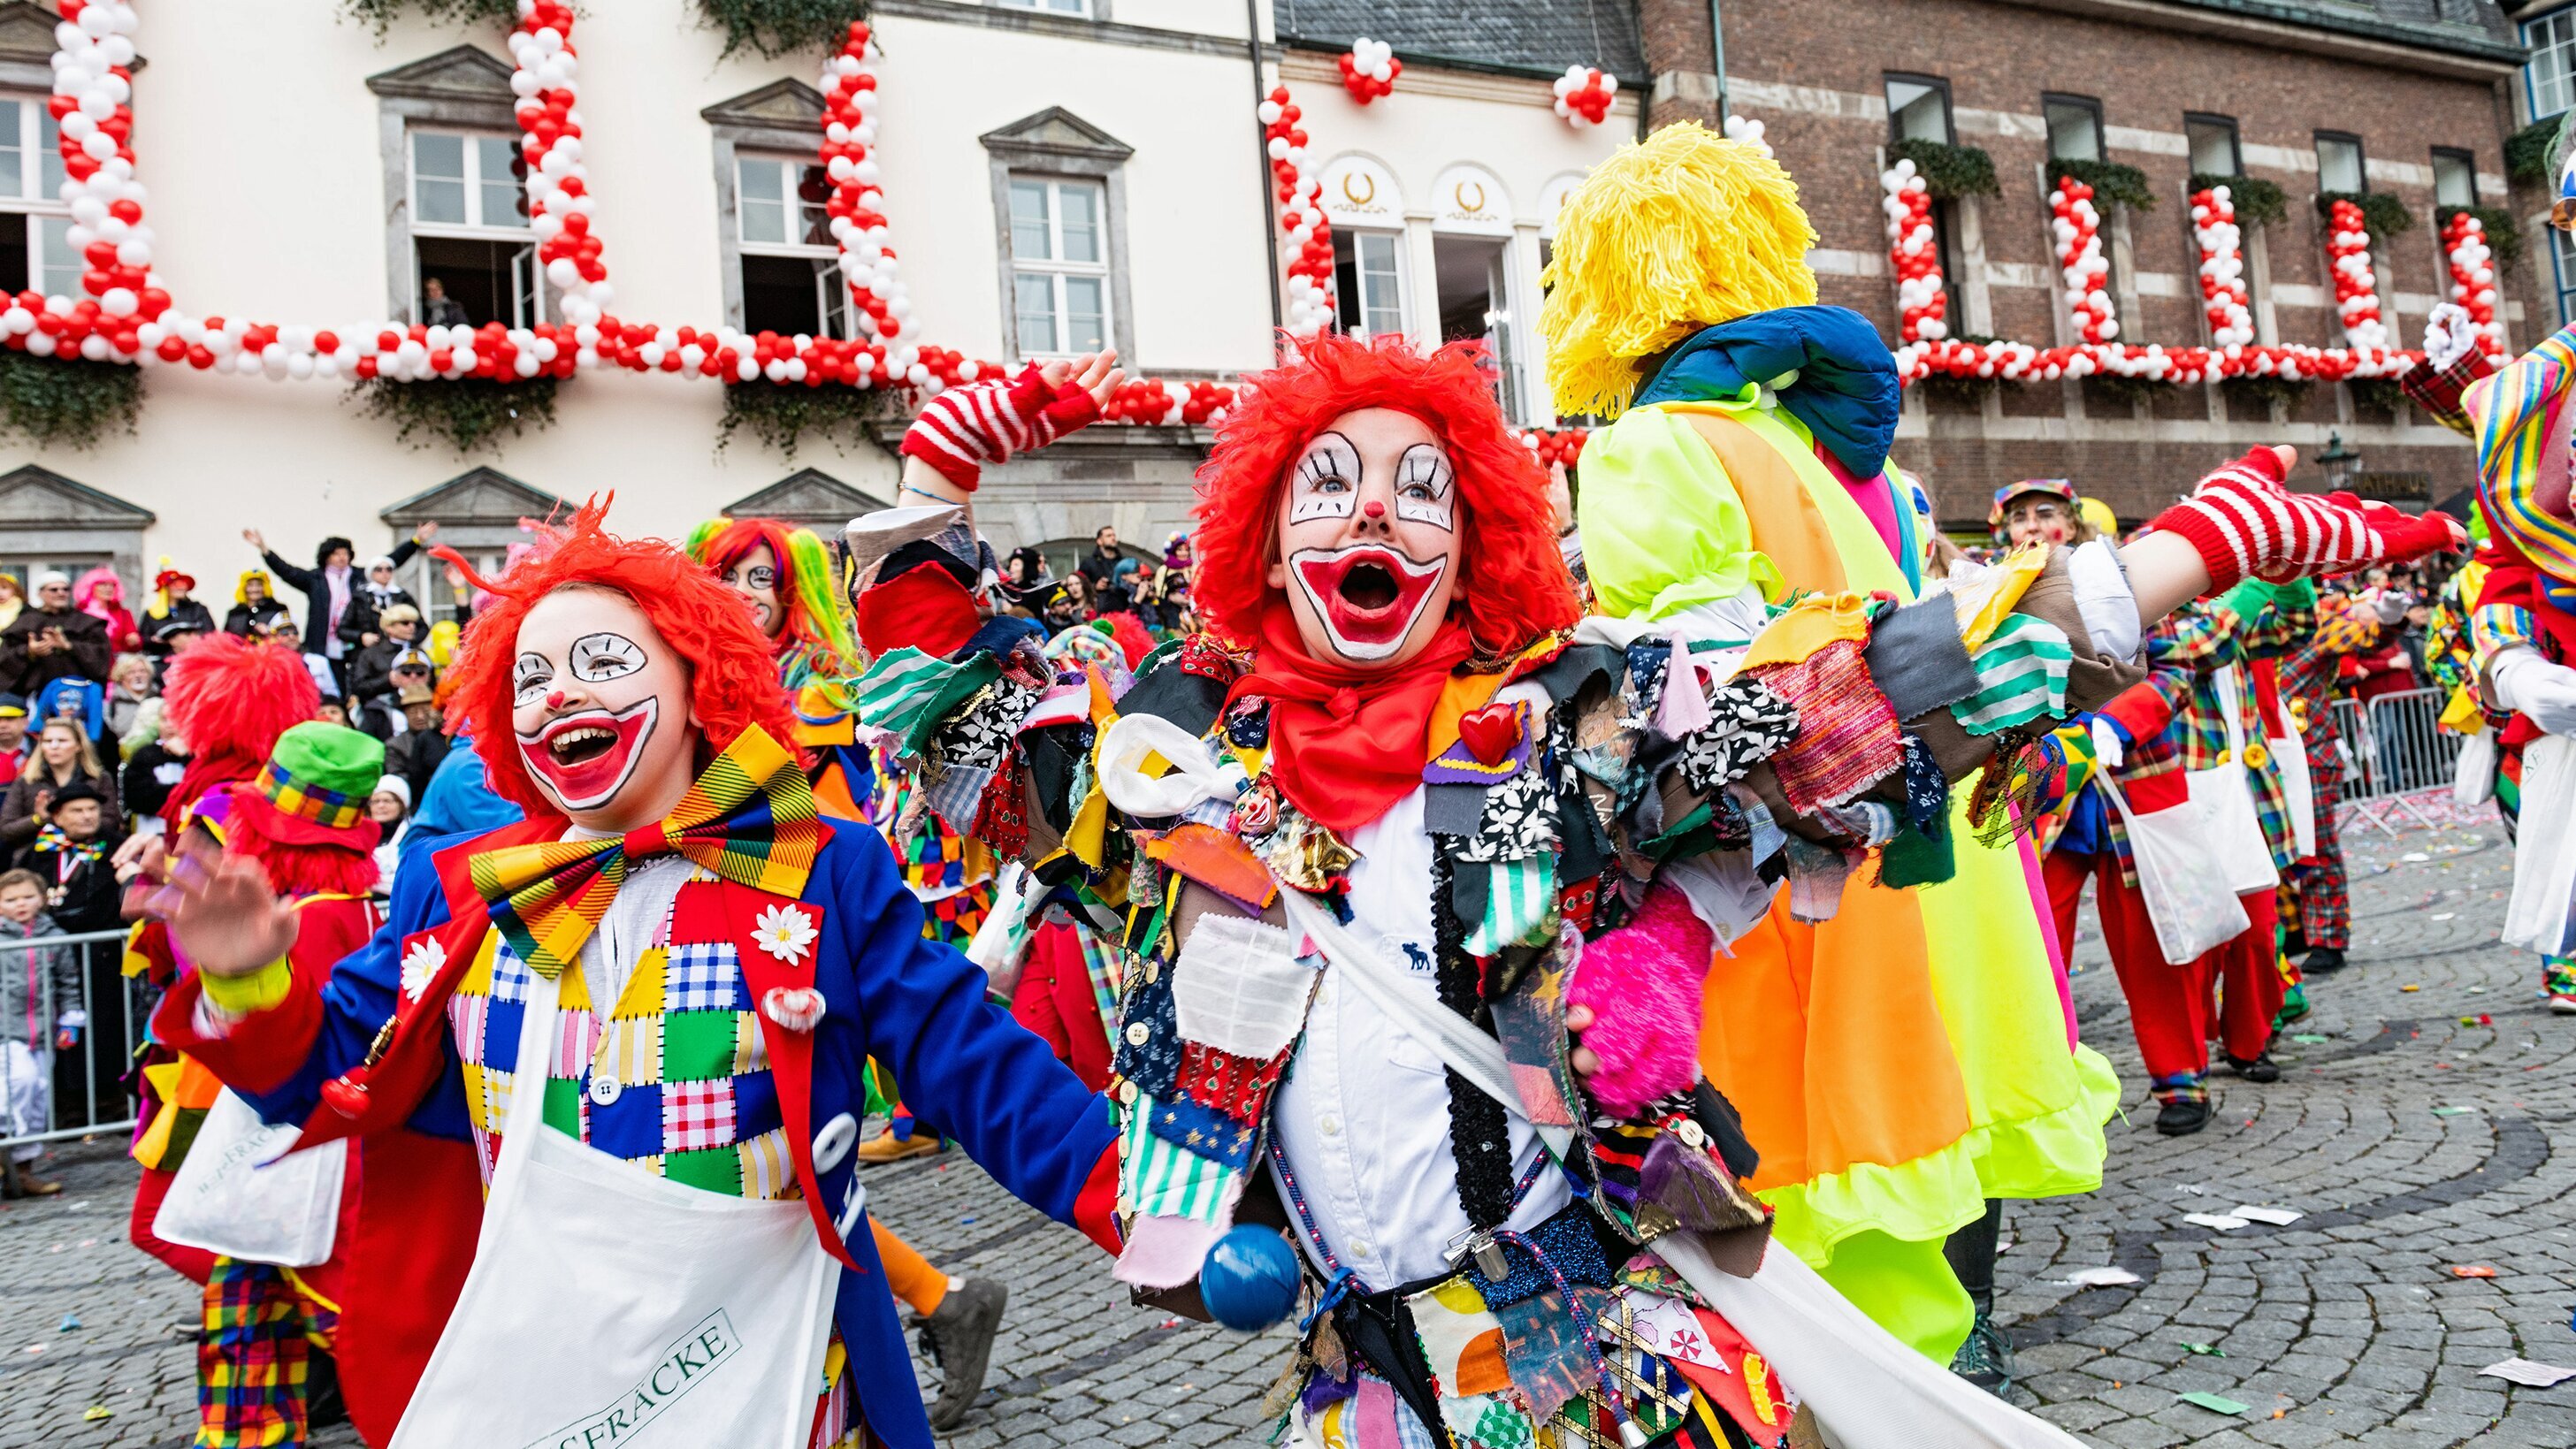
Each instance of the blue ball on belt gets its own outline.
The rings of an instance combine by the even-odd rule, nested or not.
[[[1212,1317],[1220,1324],[1241,1332],[1257,1332],[1285,1320],[1296,1306],[1301,1277],[1295,1253],[1277,1231],[1246,1225],[1233,1228],[1207,1251],[1199,1276],[1200,1297]]]

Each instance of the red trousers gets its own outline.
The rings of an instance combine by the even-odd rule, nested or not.
[[[2228,1055],[2247,1061],[2263,1052],[2287,990],[2276,965],[2274,902],[2270,891],[2241,896],[2251,922],[2247,930],[2182,967],[2165,961],[2140,891],[2122,882],[2118,856],[2107,851],[2091,858],[2053,851],[2043,861],[2043,874],[2061,939],[2071,943],[2077,907],[2087,879],[2095,881],[2097,910],[2112,960],[2131,1010],[2132,1024],[2148,1074],[2155,1083],[2207,1073],[2209,1040],[2222,1032]],[[2212,1007],[2212,993],[2223,986],[2223,1005]]]
[[[1012,999],[1012,1018],[1046,1040],[1059,1060],[1067,1064],[1088,1088],[1100,1091],[1108,1081],[1112,1057],[1085,957],[1072,924],[1041,920],[1031,939],[1023,972]]]

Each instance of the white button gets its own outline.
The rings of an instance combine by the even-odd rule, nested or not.
[[[1160,967],[1158,961],[1150,959],[1145,964],[1145,979],[1148,984],[1153,984],[1158,980]]]
[[[588,1096],[594,1105],[604,1107],[615,1103],[622,1093],[623,1086],[613,1075],[594,1073],[588,1087]]]
[[[1342,1128],[1338,1116],[1327,1114],[1319,1118],[1319,1126],[1325,1136],[1337,1136]]]
[[[1151,1035],[1149,1027],[1143,1021],[1129,1024],[1126,1030],[1126,1039],[1131,1045],[1142,1046],[1147,1043]]]
[[[1314,999],[1317,1005],[1328,1005],[1331,999],[1332,991],[1328,982],[1318,986]]]
[[[1350,1250],[1353,1256],[1363,1258],[1370,1256],[1374,1252],[1371,1244],[1365,1240],[1353,1240],[1350,1245]]]
[[[1706,1141],[1704,1129],[1694,1120],[1686,1118],[1677,1125],[1676,1134],[1685,1145],[1695,1148],[1702,1147]]]

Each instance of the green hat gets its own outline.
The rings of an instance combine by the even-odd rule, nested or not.
[[[280,736],[270,758],[255,781],[255,794],[237,794],[235,799],[258,816],[258,829],[288,844],[337,846],[359,850],[373,850],[380,832],[365,808],[384,769],[384,745],[360,730],[312,720],[292,727]]]

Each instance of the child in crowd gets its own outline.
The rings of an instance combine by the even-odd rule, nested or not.
[[[0,1123],[11,1136],[26,1136],[49,1130],[53,1051],[73,1049],[86,1018],[81,1008],[78,955],[70,946],[17,946],[61,933],[45,910],[47,888],[38,876],[24,869],[0,873],[0,1026],[6,1026],[0,1046]],[[12,1149],[1,1184],[10,1196],[52,1196],[62,1191],[59,1183],[38,1178],[33,1171],[43,1146],[29,1141]]]

